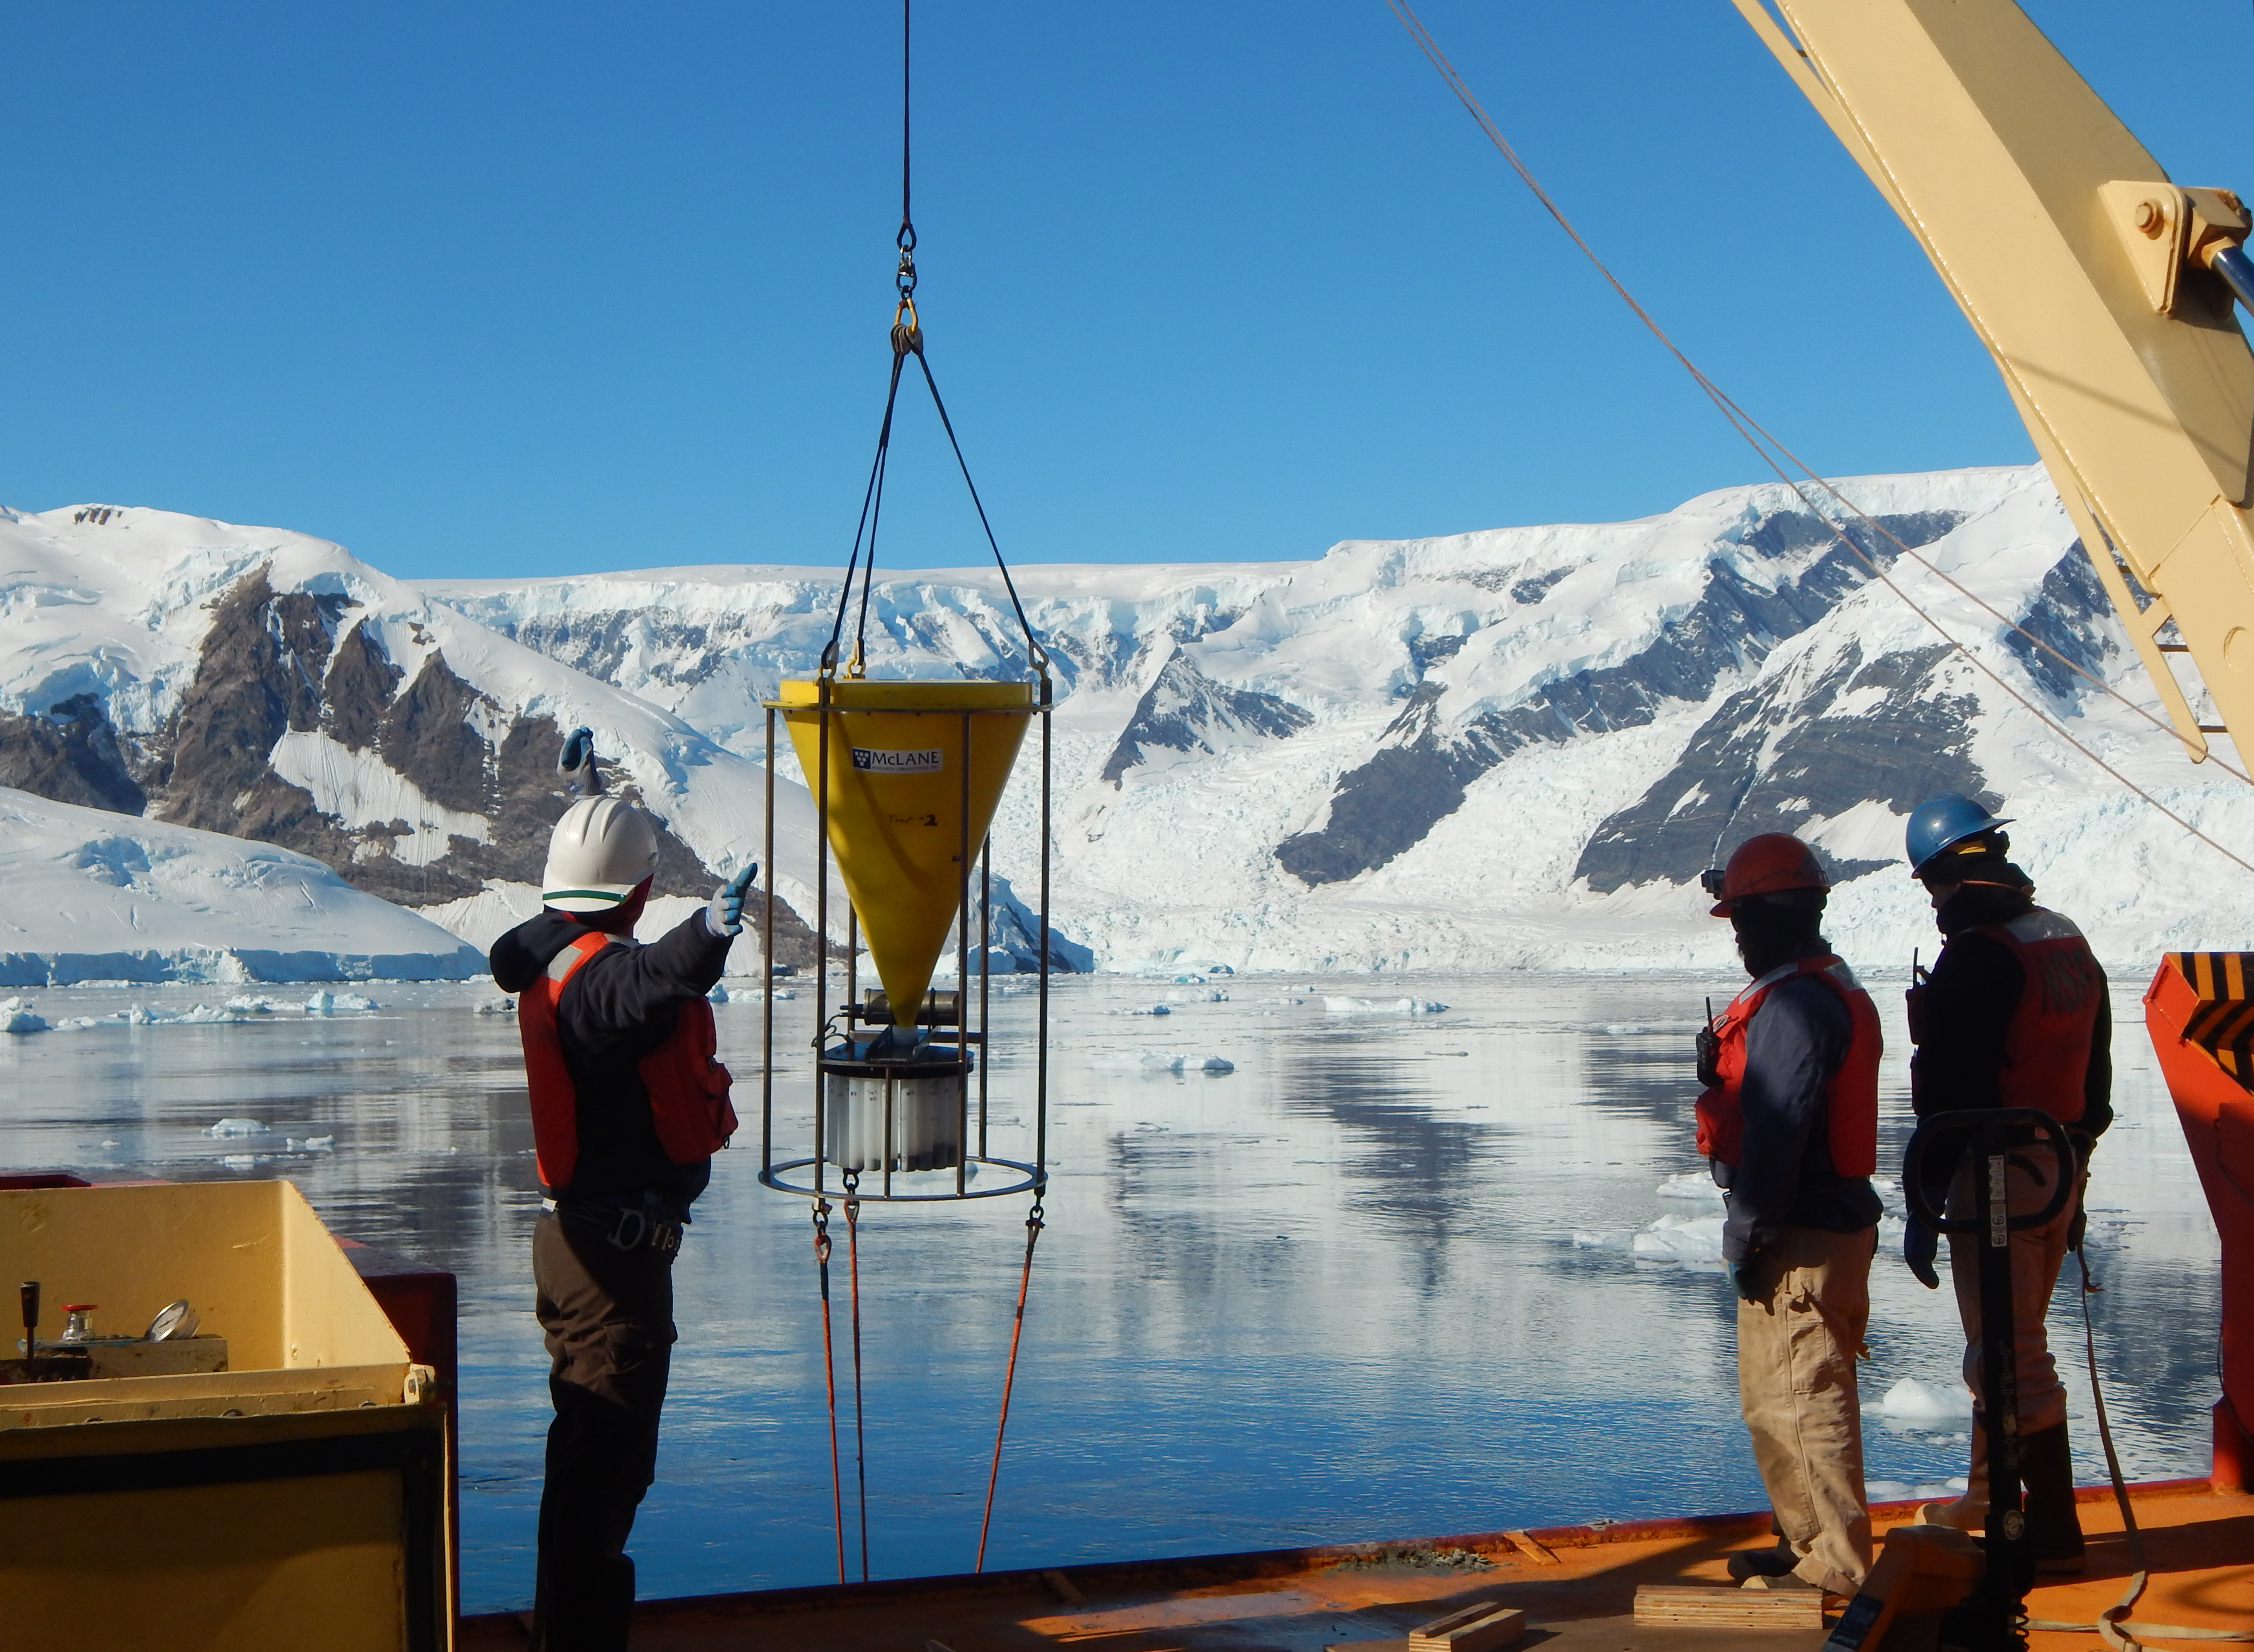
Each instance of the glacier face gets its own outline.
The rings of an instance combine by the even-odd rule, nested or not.
[[[2254,923],[2241,872],[2065,746],[2035,708],[2224,843],[2254,842],[2250,788],[2183,760],[2174,743],[1881,539],[1859,542],[1938,632],[1778,485],[1721,490],[1642,522],[1525,527],[1402,542],[1348,541],[1304,563],[1026,567],[1017,583],[1054,665],[1053,919],[1102,966],[1377,969],[1730,967],[1726,936],[1696,893],[1695,874],[1755,830],[1796,830],[1820,844],[1841,878],[1832,933],[1865,965],[1899,964],[1934,937],[1898,860],[1900,815],[1922,795],[1953,788],[2008,803],[2023,860],[2115,960],[2135,966],[2161,946],[2239,946]],[[551,769],[557,733],[583,721],[666,829],[661,892],[688,900],[761,846],[765,697],[819,659],[838,592],[836,571],[764,566],[676,567],[529,582],[402,584],[322,540],[148,510],[0,515],[0,786],[296,848],[364,888],[481,936],[526,900],[559,798]],[[1847,479],[1839,490],[1971,592],[2143,705],[2153,701],[2039,468]],[[992,570],[920,571],[883,578],[869,607],[870,671],[990,677],[1022,669],[1015,617]],[[811,957],[812,809],[786,744],[779,758],[776,864],[785,957]],[[1038,740],[1030,743],[997,822],[995,871],[1018,892],[999,920],[1024,930],[1037,884]]]
[[[1947,634],[1937,633],[1779,485],[1725,489],[1638,522],[1526,527],[1404,542],[1347,542],[1308,563],[1026,567],[1017,584],[1055,662],[1056,920],[1112,968],[1226,962],[1237,969],[1731,966],[1726,937],[1696,894],[1695,874],[1756,830],[1797,830],[1820,844],[1841,878],[1832,933],[1871,966],[1900,965],[1936,937],[1899,861],[1900,816],[1920,798],[1950,788],[2010,802],[2026,864],[2125,968],[2165,946],[2239,945],[2254,920],[2245,875],[2117,785],[1966,660],[1960,641],[2017,692],[2166,803],[2228,844],[2254,841],[2254,798],[2240,781],[2185,763],[2175,743],[1866,528],[1857,542]],[[739,752],[760,749],[760,699],[819,657],[837,584],[807,569],[716,565],[542,581],[434,584],[430,594],[499,632],[665,707]],[[1844,480],[1839,490],[1931,564],[2144,706],[2154,704],[2043,472],[2019,467]],[[872,674],[998,675],[1020,658],[1004,593],[990,571],[915,571],[880,580],[869,612]],[[997,830],[998,863],[1026,886],[1031,773],[1015,780]]]
[[[482,956],[438,925],[352,887],[325,864],[272,844],[138,819],[0,788],[0,986],[66,984],[91,980],[257,982],[470,978],[484,970]]]

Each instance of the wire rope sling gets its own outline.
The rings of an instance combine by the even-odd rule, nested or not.
[[[902,188],[888,386],[876,449],[831,630],[811,678],[783,681],[766,707],[763,960],[774,976],[777,723],[785,730],[815,802],[815,1053],[811,1116],[793,1116],[794,1145],[779,1145],[773,988],[762,1018],[761,1183],[810,1200],[820,1292],[839,1581],[847,1579],[847,1537],[831,1310],[832,1200],[846,1219],[859,1575],[870,1577],[858,1240],[864,1203],[934,1204],[1030,1194],[1023,1258],[976,1559],[983,1570],[1035,1247],[1045,1224],[1050,950],[1051,688],[1048,657],[1026,615],[928,360],[914,297],[917,278],[910,193],[910,4],[902,0]],[[888,458],[901,384],[911,362],[929,394],[998,570],[1023,642],[1022,677],[868,677],[866,636]],[[1037,984],[1030,1131],[1018,1158],[996,1152],[991,1078],[992,825],[1030,724],[1039,724]],[[833,1010],[830,999],[832,868],[845,891],[844,1001]],[[951,941],[955,988],[934,991],[931,982]],[[861,991],[858,961],[864,947],[880,984]]]

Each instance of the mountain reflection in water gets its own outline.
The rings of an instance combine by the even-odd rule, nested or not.
[[[1064,980],[1055,992],[1050,1222],[1040,1245],[989,1564],[1004,1567],[1757,1507],[1761,1496],[1736,1411],[1730,1298],[1717,1264],[1694,1258],[1717,1202],[1658,1194],[1666,1179],[1701,1168],[1690,1147],[1690,1039],[1704,998],[1731,980],[1512,976],[1414,981],[1445,1012],[1329,1012],[1323,986],[1253,976],[1220,981],[1228,1002],[1131,977]],[[514,1019],[472,1011],[491,988],[375,984],[376,1013],[318,1018],[285,1008],[232,1025],[113,1026],[0,1040],[7,1163],[192,1179],[282,1175],[298,1182],[336,1232],[456,1270],[461,1281],[464,1590],[471,1611],[527,1602],[547,1399],[525,1245],[537,1206]],[[680,1327],[660,1471],[634,1542],[645,1597],[821,1581],[835,1577],[818,1313],[806,1204],[758,1186],[755,1001],[718,1012],[747,1128],[717,1168],[677,1267]],[[887,1576],[969,1569],[1023,1239],[1023,1199],[929,1208],[864,1207],[861,1258],[872,1570]],[[2213,1232],[2129,991],[2117,994],[2119,1123],[2096,1159],[2090,1228],[2101,1352],[2129,1472],[2145,1476],[2204,1472],[2217,1298]],[[1959,1346],[1950,1300],[1909,1280],[1890,1219],[1875,1270],[1866,1406],[1907,1376],[1953,1400]],[[1866,1452],[1877,1495],[1934,1486],[1962,1470],[1962,1419],[1910,1427],[1872,1415]],[[997,1002],[995,1150],[1015,1156],[1030,1070],[1031,996]],[[242,988],[144,988],[32,994],[46,1018],[224,1000]],[[803,1117],[811,993],[776,1005],[781,1118]],[[1888,1032],[1881,1169],[1891,1174],[1908,1129],[1899,990],[1880,988]],[[2062,1290],[2053,1336],[2074,1394],[2082,1477],[2099,1477],[2074,1298]],[[1188,1051],[1227,1056],[1232,1074],[1132,1071],[1138,1055]],[[213,1138],[220,1117],[257,1118],[266,1134]],[[850,1395],[839,1220],[840,1387]],[[1384,996],[1365,978],[1326,990]],[[1168,1017],[1129,1016],[1173,995]],[[1670,1217],[1664,1244],[1634,1236]]]

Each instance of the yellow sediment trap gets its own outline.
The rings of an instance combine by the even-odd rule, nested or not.
[[[829,843],[898,1026],[912,1026],[959,910],[966,861],[984,843],[1035,706],[1032,682],[845,679],[828,683],[827,822]],[[810,789],[821,795],[824,716],[819,682],[808,680],[780,682],[778,702]]]

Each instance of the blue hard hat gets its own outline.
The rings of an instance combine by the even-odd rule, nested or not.
[[[1922,803],[1909,815],[1906,832],[1906,850],[1914,877],[1922,872],[1928,862],[1951,845],[2010,823],[2008,819],[1997,817],[1982,805],[1959,794],[1944,794]]]

